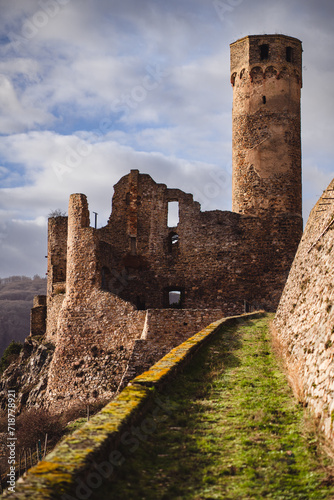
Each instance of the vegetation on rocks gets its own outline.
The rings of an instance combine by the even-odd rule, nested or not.
[[[5,350],[3,355],[0,360],[0,374],[4,372],[9,365],[18,357],[22,349],[23,345],[21,342],[12,341],[9,345]]]

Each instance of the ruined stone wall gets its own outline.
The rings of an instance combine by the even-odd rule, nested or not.
[[[294,38],[281,35],[261,35],[245,37],[231,44],[231,81],[233,88],[232,139],[233,161],[233,198],[232,211],[252,215],[276,214],[284,212],[301,215],[301,151],[300,128],[300,91],[302,83],[302,53],[301,42]]]
[[[68,297],[71,296],[75,297],[80,296],[93,287],[100,287],[99,261],[98,250],[98,239],[96,230],[89,226],[90,222],[90,218],[87,199],[85,195],[81,194],[72,194],[70,198],[68,212],[68,230],[66,280],[66,293]]]
[[[55,342],[56,347],[48,375],[48,383],[45,393],[45,404],[55,411],[62,406],[70,406],[80,401],[87,403],[92,402],[99,398],[112,397],[122,382],[123,377],[134,372],[139,373],[193,333],[222,316],[222,310],[175,310],[143,311],[108,290],[103,290],[101,272],[104,266],[113,256],[111,249],[112,238],[108,242],[101,240],[101,232],[89,227],[89,216],[87,200],[83,194],[71,195],[69,204],[66,285],[66,294],[54,294],[53,301],[60,300],[54,310],[60,309],[57,321]],[[124,218],[123,225],[127,226],[128,219]],[[54,313],[52,321],[56,325]],[[102,256],[101,249],[105,252]]]
[[[115,187],[112,212],[108,226],[97,231],[99,239],[104,241],[99,260],[108,271],[109,278],[107,289],[140,308],[169,308],[169,292],[174,290],[182,293],[181,308],[221,308],[225,314],[243,313],[245,301],[256,304],[269,310],[275,310],[302,232],[302,217],[286,213],[271,217],[255,218],[229,212],[215,211],[201,212],[199,203],[193,201],[192,195],[155,183],[150,176],[143,174],[135,175],[133,171],[130,175],[123,177]],[[167,227],[168,204],[171,200],[179,202],[179,224],[175,227]],[[134,209],[131,204],[132,196],[136,198],[136,220],[137,236],[134,236]],[[136,188],[132,194],[133,188],[134,177],[136,181]],[[128,232],[131,220],[132,233]]]
[[[48,293],[47,337],[56,347],[50,368],[45,396],[46,404],[55,409],[59,406],[73,404],[79,400],[88,403],[102,397],[112,397],[126,373],[137,372],[163,355],[193,332],[220,317],[245,312],[245,304],[253,310],[262,308],[272,310],[276,309],[296,248],[296,243],[301,233],[301,217],[285,213],[272,217],[255,217],[222,211],[201,212],[199,205],[190,194],[155,183],[149,175],[132,171],[115,186],[112,215],[106,227],[97,230],[89,226],[90,219],[87,198],[82,194],[71,194],[67,220],[53,221],[49,244],[50,282]],[[171,200],[179,202],[179,223],[174,227],[168,227],[168,204]],[[59,280],[66,277],[66,282],[54,280],[53,253],[55,249],[58,261],[66,264],[66,270],[58,275]],[[180,297],[176,310],[170,306],[170,291]],[[67,235],[66,250],[58,248],[64,244],[65,230]],[[160,311],[146,313],[149,309],[160,309]]]
[[[66,280],[67,243],[67,217],[61,216],[51,217],[48,220],[48,248],[47,291],[48,298],[52,295],[54,283],[65,282]]]
[[[34,297],[33,302],[33,308],[31,309],[30,322],[30,335],[44,335],[46,331],[46,317],[47,313],[46,302],[46,295],[39,295]]]
[[[171,350],[186,340],[196,331],[200,331],[208,325],[222,318],[224,313],[219,309],[190,309],[186,310],[170,309],[148,309],[146,313],[144,327],[140,338],[135,341],[130,359],[129,364],[124,380],[124,385],[132,379],[132,378],[146,370]]]
[[[192,196],[177,189],[169,189],[163,184],[158,184],[148,175],[133,171],[117,183],[113,200],[113,210],[107,227],[96,230],[89,226],[89,215],[87,199],[83,194],[72,195],[69,208],[68,247],[65,256],[67,263],[67,282],[52,283],[52,291],[48,296],[47,334],[50,339],[55,336],[57,312],[61,303],[57,295],[70,295],[79,299],[89,289],[104,289],[132,303],[137,309],[166,308],[170,306],[170,292],[179,292],[181,297],[179,306],[183,309],[220,308],[225,315],[244,313],[245,301],[254,307],[275,310],[302,232],[302,221],[299,216],[283,213],[276,216],[256,217],[221,211],[200,212],[200,204],[194,201]],[[168,205],[171,201],[179,202],[179,221],[176,227],[167,227]]]
[[[55,344],[57,339],[57,333],[59,317],[62,304],[65,297],[65,292],[64,292],[66,284],[62,282],[62,286],[58,288],[56,286],[54,292],[52,296],[48,298],[48,302],[46,324],[46,340],[51,342]]]
[[[61,305],[64,295],[66,287],[67,246],[68,228],[68,218],[63,216],[49,218],[48,223],[48,247],[47,290],[47,306],[46,329],[47,340],[54,341],[56,337],[57,327],[57,323]]]
[[[146,311],[145,325],[142,333],[141,338],[152,341],[158,340],[171,346],[170,349],[181,343],[188,338],[192,331],[198,331],[215,321],[222,318],[223,314],[221,309],[190,309],[186,310],[170,309],[150,309]]]
[[[63,406],[70,406],[75,404],[79,401],[86,403],[93,402],[102,397],[111,398],[116,391],[127,366],[128,361],[131,355],[135,339],[140,338],[144,325],[145,311],[136,311],[132,305],[107,292],[96,290],[88,293],[79,300],[74,301],[68,297],[64,300],[60,314],[56,348],[50,368],[46,393],[46,404],[55,411]]]
[[[333,180],[312,211],[309,218],[286,284],[275,318],[276,337],[280,346],[283,351],[292,384],[301,401],[308,405],[319,419],[322,427],[328,437],[333,437],[334,403],[334,241],[334,180]]]
[[[56,348],[50,367],[44,403],[55,411],[64,405],[70,406],[80,401],[88,403],[102,397],[111,397],[116,390],[123,374],[132,351],[134,340],[140,337],[144,326],[145,312],[137,311],[135,307],[107,291],[101,290],[99,252],[99,242],[96,230],[89,227],[89,216],[87,200],[83,194],[75,194],[70,197],[68,216],[67,266],[66,271],[66,293],[59,301],[59,311],[56,332]]]
[[[50,405],[70,404],[78,398],[86,402],[114,393],[131,364],[138,371],[150,360],[154,360],[195,330],[216,319],[216,315],[234,315],[256,309],[275,311],[302,233],[301,200],[300,98],[301,78],[301,44],[299,40],[281,35],[262,35],[243,38],[231,45],[231,81],[234,89],[233,116],[233,212],[213,211],[203,212],[191,194],[156,183],[149,175],[132,170],[115,185],[110,218],[105,228],[91,228],[87,198],[82,194],[71,195],[68,216],[49,219],[48,250],[48,281],[46,337],[57,346],[51,365],[46,394]],[[168,211],[170,202],[178,202],[179,221],[169,228]]]

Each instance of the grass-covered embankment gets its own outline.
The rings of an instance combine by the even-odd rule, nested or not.
[[[154,432],[136,433],[137,439],[128,440],[127,445],[118,447],[125,461],[118,471],[118,475],[93,494],[90,498],[109,499],[260,499],[264,498],[285,499],[333,499],[334,487],[331,483],[329,461],[321,454],[317,440],[304,418],[304,410],[294,399],[285,377],[271,349],[268,331],[268,323],[270,318],[266,317],[227,328],[197,354],[183,374],[179,374],[175,382],[166,389],[164,396],[169,398],[170,409],[162,421],[159,414]]]

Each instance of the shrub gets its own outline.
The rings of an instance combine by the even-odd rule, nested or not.
[[[47,409],[26,409],[17,418],[17,433],[18,447],[26,449],[36,449],[36,444],[40,439],[43,444],[45,437],[48,433],[48,443],[52,444],[58,441],[64,431],[64,425],[59,418],[59,415],[52,415]]]
[[[3,355],[0,361],[0,373],[1,373],[6,370],[7,367],[17,358],[21,351],[23,347],[23,345],[21,342],[17,342],[13,340],[5,350]]]

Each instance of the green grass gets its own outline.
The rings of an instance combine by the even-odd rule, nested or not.
[[[137,440],[137,445],[120,446],[119,450],[125,459],[116,476],[90,497],[98,500],[115,499],[145,499],[150,500],[191,499],[195,500],[210,499],[325,499],[334,498],[334,489],[329,461],[322,453],[316,436],[305,418],[304,410],[294,399],[285,377],[272,351],[268,331],[269,317],[246,322],[224,330],[208,345],[198,353],[186,370],[161,397],[169,398],[170,412],[157,420],[155,432],[143,433],[144,423],[141,428],[141,438]]]

